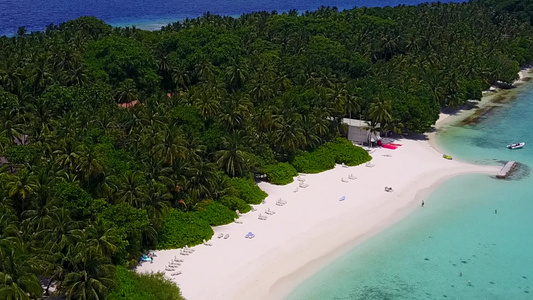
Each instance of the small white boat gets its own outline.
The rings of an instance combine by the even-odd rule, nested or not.
[[[525,143],[526,142],[520,142],[522,143],[518,143],[507,145],[507,148],[512,149],[519,149],[523,147],[524,147]]]

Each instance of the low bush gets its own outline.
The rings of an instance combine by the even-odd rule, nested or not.
[[[198,218],[202,219],[207,222],[211,226],[216,226],[221,225],[228,224],[234,221],[238,217],[235,211],[229,208],[221,203],[210,200],[206,200],[198,204],[196,213]]]
[[[326,147],[322,146],[315,150],[310,152],[303,152],[295,156],[291,163],[298,172],[305,173],[317,173],[334,168],[335,164],[335,158],[332,154]]]
[[[334,141],[326,144],[325,146],[334,157],[335,163],[343,163],[349,166],[354,166],[362,164],[371,160],[371,157],[368,152],[360,147],[354,146],[349,140],[342,138],[338,138]]]
[[[279,163],[277,164],[273,164],[267,165],[263,167],[262,171],[267,177],[270,183],[278,185],[285,185],[293,182],[293,178],[299,174],[296,170],[291,164],[287,163]]]
[[[226,195],[226,196],[221,197],[218,201],[225,206],[232,210],[232,211],[239,210],[240,213],[245,213],[251,210],[251,207],[244,200],[237,197],[233,196]]]
[[[162,226],[161,231],[159,235],[160,241],[158,248],[163,249],[181,248],[187,245],[192,246],[202,243],[204,239],[209,240],[214,233],[213,230],[207,221],[199,217],[198,214],[192,213],[187,213],[176,210],[171,210],[165,217]]]
[[[139,274],[124,267],[118,266],[114,280],[116,283],[116,288],[110,293],[106,299],[111,300],[184,300],[177,285],[165,279],[163,274],[159,273],[155,274]]]
[[[235,196],[239,197],[249,204],[259,204],[269,195],[259,188],[255,181],[249,178],[241,178],[233,177],[230,182],[231,186],[235,189]]]
[[[336,140],[328,143],[310,152],[303,152],[296,155],[291,163],[298,172],[307,173],[317,173],[334,168],[335,163],[343,163],[350,166],[355,166],[371,160],[371,156],[363,149],[354,145],[346,139],[342,138],[337,138]]]

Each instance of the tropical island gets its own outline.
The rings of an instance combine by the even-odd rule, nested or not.
[[[22,27],[14,37],[0,37],[0,259],[0,297],[4,299],[38,299],[65,294],[69,299],[181,299],[180,289],[161,274],[139,274],[130,270],[151,249],[175,249],[205,244],[219,233],[212,227],[233,223],[267,198],[267,194],[290,185],[299,174],[314,174],[329,170],[339,176],[338,164],[353,166],[389,159],[373,157],[346,139],[347,127],[342,118],[365,119],[369,131],[410,135],[430,131],[443,108],[460,106],[468,100],[479,100],[490,85],[508,86],[516,80],[521,67],[533,61],[533,18],[528,0],[486,1],[342,10],[326,7],[299,15],[295,10],[287,13],[257,12],[236,18],[205,14],[202,18],[180,21],[153,32],[129,28],[114,28],[92,17],[84,17],[28,34]],[[460,163],[439,159],[452,165],[444,177],[478,168],[461,169]],[[408,186],[410,181],[425,175],[429,169],[418,169],[417,177],[398,182],[398,186]],[[426,158],[435,155],[419,147],[414,153]],[[385,185],[369,180],[380,174],[367,176],[367,185]]]

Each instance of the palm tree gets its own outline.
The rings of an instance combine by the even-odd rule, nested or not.
[[[99,300],[104,299],[114,285],[114,283],[111,277],[114,272],[114,267],[106,262],[90,248],[80,243],[76,246],[74,251],[78,253],[76,261],[74,261],[74,269],[66,275],[59,289],[66,291],[68,300]]]
[[[91,179],[93,179],[104,173],[104,166],[100,156],[93,150],[89,149],[82,145],[80,148],[79,153],[80,153],[78,165],[77,165],[76,169],[80,176],[83,180],[87,181],[87,186],[91,188]]]
[[[16,202],[15,206],[17,207],[19,214],[26,210],[29,203],[29,199],[32,195],[38,191],[37,176],[31,172],[26,169],[22,169],[15,174],[4,174],[6,178],[6,182],[5,187],[8,191],[8,195],[15,198]]]
[[[384,124],[390,121],[392,118],[391,112],[392,108],[392,104],[390,101],[381,99],[382,98],[377,98],[376,101],[371,104],[369,110],[369,116],[372,121],[372,122],[377,124],[379,123]]]
[[[115,92],[115,96],[116,100],[120,103],[129,103],[138,98],[138,94],[135,85],[134,81],[131,79],[126,79],[124,82],[120,83],[119,87],[117,88]]]
[[[249,172],[250,168],[250,160],[249,153],[244,150],[240,145],[241,137],[238,137],[239,133],[235,133],[228,138],[224,139],[223,144],[223,149],[218,151],[216,154],[217,164],[229,175],[233,177],[237,176],[241,176]]]
[[[292,153],[299,149],[301,145],[303,145],[305,141],[304,132],[300,125],[302,121],[302,116],[294,112],[291,116],[279,116],[277,119],[277,128],[275,132],[276,142],[278,149],[282,152],[288,153]]]
[[[83,229],[83,237],[84,242],[88,248],[94,251],[99,255],[106,257],[110,257],[119,250],[119,247],[122,242],[122,239],[119,232],[117,228],[111,224],[107,223],[101,219],[97,219],[95,222]]]
[[[0,236],[0,298],[14,300],[28,300],[43,296],[43,291],[36,275],[35,275],[37,263],[35,257],[29,253],[29,248],[27,244],[23,243],[20,237],[12,236]]]
[[[245,82],[246,78],[245,72],[240,64],[236,63],[234,63],[234,64],[226,68],[226,80],[228,84],[229,88],[229,89],[234,91],[239,89],[243,87]]]
[[[156,135],[158,143],[154,146],[153,151],[154,155],[163,161],[168,166],[172,166],[176,160],[185,157],[186,149],[183,145],[184,143],[184,138],[180,131],[176,127],[172,127],[163,130]],[[146,137],[149,138],[154,138],[152,137]]]
[[[117,190],[115,195],[119,203],[126,203],[134,207],[138,208],[142,207],[142,203],[145,197],[146,189],[145,181],[142,172],[138,171],[129,171],[124,174],[116,184],[117,186]]]

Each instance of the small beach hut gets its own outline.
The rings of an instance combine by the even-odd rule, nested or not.
[[[348,125],[348,133],[347,138],[351,141],[358,144],[362,144],[366,143],[369,144],[374,143],[382,139],[378,131],[374,131],[370,129],[370,126],[368,121],[347,118],[343,118],[342,123]],[[379,129],[380,127],[378,123],[375,127],[375,129]]]

